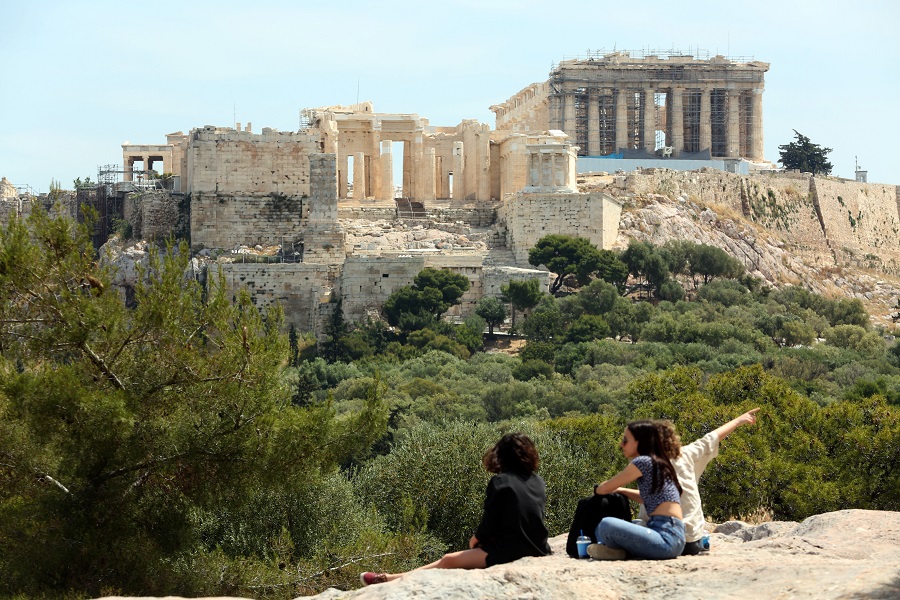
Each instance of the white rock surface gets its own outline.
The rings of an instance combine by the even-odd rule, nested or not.
[[[628,560],[607,562],[571,559],[564,553],[565,535],[552,538],[553,556],[527,559],[482,570],[431,570],[412,573],[397,581],[350,591],[331,589],[311,598],[319,600],[351,599],[362,600],[397,598],[468,600],[475,598],[588,600],[637,599],[706,600],[745,599],[900,599],[900,512],[845,510],[811,517],[800,524],[781,522],[754,525],[728,521],[710,535],[712,549],[708,554],[665,561]]]

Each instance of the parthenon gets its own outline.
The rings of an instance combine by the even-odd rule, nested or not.
[[[768,63],[725,58],[719,55],[705,60],[672,51],[649,54],[615,52],[562,61],[553,68],[547,82],[528,86],[502,104],[492,106],[498,130],[527,131],[555,129],[564,131],[579,149],[579,156],[635,156],[646,153],[679,158],[741,158],[763,162],[763,139],[762,96]]]

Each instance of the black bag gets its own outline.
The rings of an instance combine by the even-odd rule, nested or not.
[[[569,556],[578,558],[578,554],[576,541],[582,532],[591,539],[593,544],[597,541],[594,534],[595,529],[602,519],[609,517],[630,521],[632,517],[631,507],[627,498],[619,493],[604,495],[595,494],[578,502],[569,533],[566,546],[566,551]]]

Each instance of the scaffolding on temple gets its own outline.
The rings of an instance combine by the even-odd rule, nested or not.
[[[713,89],[710,93],[710,105],[711,113],[710,117],[711,127],[711,154],[714,156],[726,156],[728,153],[728,101],[727,90],[723,89]]]

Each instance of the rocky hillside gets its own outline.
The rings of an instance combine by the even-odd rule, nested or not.
[[[880,252],[886,257],[883,261],[872,253],[868,261],[851,260],[849,247],[833,252],[826,236],[817,241],[814,234],[819,222],[801,225],[802,216],[812,221],[811,212],[783,200],[779,219],[773,219],[771,213],[741,203],[740,176],[723,173],[685,173],[676,175],[687,180],[682,185],[669,170],[673,178],[660,180],[659,174],[645,175],[656,180],[654,185],[648,185],[640,177],[588,176],[579,179],[581,191],[603,191],[625,201],[616,247],[625,248],[631,238],[661,244],[671,239],[683,239],[720,247],[743,262],[749,273],[775,286],[799,285],[826,296],[858,298],[864,303],[875,324],[890,327],[900,294],[900,278],[892,274],[889,259],[900,245],[899,237],[885,242],[883,247],[866,246],[868,252]],[[772,196],[779,200],[793,196],[793,189],[789,187]]]
[[[705,599],[716,600],[753,598],[864,599],[900,598],[900,513],[856,510],[847,510],[810,517],[801,523],[771,522],[754,526],[734,521],[715,526],[709,553],[667,561],[602,561],[570,559],[564,552],[565,535],[551,539],[554,554],[548,557],[528,558],[480,571],[434,570],[414,572],[395,582],[346,591],[331,589],[312,597],[319,600],[409,598],[456,600],[479,598],[594,600],[615,599]]]

